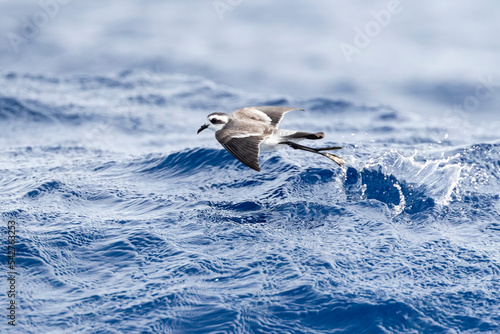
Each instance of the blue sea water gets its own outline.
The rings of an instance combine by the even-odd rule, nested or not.
[[[346,101],[322,98],[302,100],[237,92],[199,77],[127,71],[114,76],[72,76],[7,73],[1,78],[0,114],[2,139],[0,188],[3,218],[17,221],[18,330],[28,333],[70,332],[107,333],[145,332],[158,333],[337,333],[467,333],[500,331],[500,214],[499,209],[500,143],[487,131],[471,140],[465,135],[457,135],[433,120],[385,106],[365,106]],[[341,145],[340,155],[347,161],[344,169],[320,156],[289,150],[261,154],[262,173],[247,168],[222,149],[211,133],[195,134],[208,113],[247,105],[290,105],[307,109],[288,113],[281,127],[328,133],[323,145]],[[2,269],[6,271],[6,258],[2,252]],[[465,129],[469,121],[459,120]]]
[[[0,333],[500,333],[500,168],[498,40],[498,4],[483,0],[468,3],[449,0],[434,2],[399,1],[400,11],[348,62],[338,45],[354,42],[357,29],[364,29],[389,7],[389,1],[359,1],[355,2],[279,0],[271,2],[219,0],[230,5],[223,15],[214,8],[215,1],[106,0],[91,2],[52,0],[0,2],[0,50],[0,236],[4,251],[0,251]],[[343,146],[337,153],[347,161],[342,169],[324,157],[291,149],[261,154],[261,173],[250,169],[228,154],[209,131],[195,134],[210,112],[231,112],[241,107],[262,105],[289,106],[306,109],[287,113],[281,128],[325,133],[327,137],[311,146]],[[16,221],[16,327],[8,324],[9,259],[7,250],[8,220]],[[12,44],[12,33],[24,38],[19,45]]]

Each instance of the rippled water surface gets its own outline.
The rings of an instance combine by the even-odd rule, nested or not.
[[[199,77],[127,71],[116,75],[32,75],[9,71],[0,78],[0,129],[2,140],[0,155],[0,199],[4,220],[15,219],[18,225],[17,254],[19,302],[17,329],[28,333],[69,332],[121,333],[130,332],[173,333],[356,333],[447,333],[500,332],[500,160],[498,130],[493,124],[456,115],[443,124],[442,119],[418,115],[383,105],[364,105],[342,100],[322,98],[296,100],[282,96],[267,96],[235,91]],[[281,128],[326,132],[322,145],[342,145],[339,153],[347,162],[343,169],[321,156],[292,150],[261,154],[261,173],[248,169],[221,148],[210,131],[195,134],[209,112],[230,111],[249,105],[293,106],[307,109],[288,113]]]

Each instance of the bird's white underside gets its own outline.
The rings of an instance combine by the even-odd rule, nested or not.
[[[283,130],[279,129],[275,133],[268,137],[264,139],[260,146],[261,151],[262,150],[274,150],[286,147],[288,147],[288,145],[284,144],[279,144],[282,142],[286,140],[287,141],[297,142],[301,140],[300,138],[298,139],[293,139],[287,138],[285,139],[284,137],[294,134],[296,131],[287,130]]]

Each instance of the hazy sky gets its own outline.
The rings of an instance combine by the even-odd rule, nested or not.
[[[325,0],[310,2],[291,0],[266,1],[228,0],[159,1],[105,0],[97,2],[62,0],[28,1],[0,1],[1,70],[23,72],[118,73],[124,70],[142,68],[159,71],[203,76],[218,83],[251,92],[287,94],[297,98],[320,96],[351,99],[361,103],[382,103],[407,108],[450,108],[454,105],[468,103],[471,110],[493,110],[500,104],[500,38],[499,3],[485,0],[473,1],[364,1],[346,2]],[[472,108],[474,101],[466,97],[475,96],[478,89],[485,99],[476,98],[480,103]],[[483,82],[490,82],[493,88],[482,88]]]

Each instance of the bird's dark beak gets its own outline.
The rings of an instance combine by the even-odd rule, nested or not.
[[[205,129],[208,128],[209,125],[208,124],[204,124],[204,126],[203,124],[197,132],[197,134],[198,134]]]

